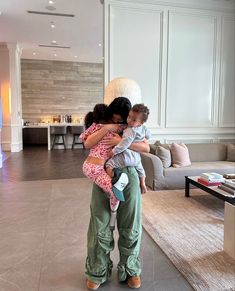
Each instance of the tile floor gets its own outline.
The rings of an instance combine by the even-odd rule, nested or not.
[[[86,253],[86,234],[89,217],[89,195],[84,195],[82,189],[87,189],[87,183],[91,184],[81,173],[81,166],[86,154],[84,150],[79,150],[67,152],[62,155],[63,151],[55,151],[48,153],[43,149],[28,149],[20,153],[12,154],[4,161],[3,168],[0,172],[0,231],[0,291],[75,291],[86,290],[84,268]],[[142,276],[142,287],[138,290],[151,291],[187,291],[193,289],[144,230],[143,232],[141,256],[143,269]],[[125,284],[119,284],[116,277],[116,268],[114,268],[111,280],[100,287],[102,291],[109,290],[113,291],[130,290]],[[116,248],[111,256],[116,266],[118,259],[118,252]],[[70,179],[70,173],[75,169],[77,170]],[[58,169],[52,170],[56,164]],[[10,182],[6,178],[10,176]],[[8,176],[4,175],[7,171]]]

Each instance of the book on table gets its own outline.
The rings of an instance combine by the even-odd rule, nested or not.
[[[225,174],[222,176],[226,179],[235,179],[235,174],[233,173],[229,174]]]
[[[230,180],[226,179],[222,184],[226,184],[225,185],[230,187],[231,188],[235,190],[235,179],[228,179]]]
[[[198,178],[198,182],[204,184],[202,185],[211,186],[217,186],[221,184],[221,183],[225,181],[225,180],[222,175],[214,172],[210,172],[212,173],[202,173],[200,177]]]
[[[235,195],[235,189],[233,189],[229,187],[227,186],[229,185],[227,185],[223,183],[224,184],[219,185],[218,188],[230,194]]]
[[[221,185],[221,181],[209,181],[205,180],[200,177],[197,181],[202,184],[206,186],[217,186]]]
[[[223,175],[213,172],[208,172],[210,173],[202,173],[200,178],[204,180],[210,182],[208,181],[215,182],[221,182],[225,180],[223,176]]]

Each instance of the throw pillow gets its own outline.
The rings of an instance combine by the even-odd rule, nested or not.
[[[167,168],[171,166],[171,153],[169,149],[163,148],[165,147],[158,145],[160,146],[157,146],[155,154],[159,157],[162,162],[164,168]]]
[[[191,164],[190,158],[189,156],[189,152],[187,146],[183,143],[178,144],[176,143],[172,143],[171,147],[171,151],[172,161],[173,167],[183,167],[190,166]]]
[[[160,145],[161,145],[161,144],[160,140],[158,140],[153,144],[157,146]]]
[[[149,144],[150,148],[150,152],[151,154],[155,154],[155,153],[157,146],[154,144]]]
[[[227,161],[235,162],[235,144],[228,144],[227,149]]]
[[[156,154],[157,145],[158,147],[160,145],[165,147],[165,145],[162,145],[160,141],[161,140],[157,140],[154,144],[150,144],[150,153],[152,154]]]

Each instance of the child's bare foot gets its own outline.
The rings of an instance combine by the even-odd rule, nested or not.
[[[145,184],[144,184],[142,185],[141,186],[141,193],[143,194],[147,192],[147,188]]]

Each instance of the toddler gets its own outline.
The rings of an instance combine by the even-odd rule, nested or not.
[[[122,139],[119,144],[114,147],[109,154],[110,159],[106,163],[106,170],[108,174],[112,177],[114,168],[122,168],[128,166],[134,166],[136,169],[140,178],[140,182],[141,192],[145,193],[147,190],[145,182],[145,172],[141,162],[141,158],[139,153],[132,150],[128,149],[132,142],[140,142],[144,140],[150,138],[150,133],[148,129],[143,124],[147,121],[149,113],[149,109],[143,104],[137,104],[132,107],[129,113],[127,120],[128,127],[123,131]]]
[[[114,228],[116,213],[117,209],[119,205],[119,201],[124,201],[123,193],[122,192],[128,183],[128,177],[126,173],[121,173],[119,178],[113,186],[112,183],[112,179],[106,172],[104,168],[105,163],[108,158],[108,153],[110,152],[111,146],[106,144],[101,138],[101,141],[95,145],[91,148],[88,156],[83,165],[83,173],[94,182],[101,188],[110,195],[110,204],[111,212],[110,227]],[[94,108],[93,112],[88,113],[85,118],[85,126],[87,129],[80,135],[80,139],[84,141],[92,134],[102,128],[106,128],[107,132],[102,138],[107,138],[113,137],[115,133],[121,133],[126,126],[127,125],[113,124],[108,124],[109,119],[107,105],[103,104],[97,104]]]

